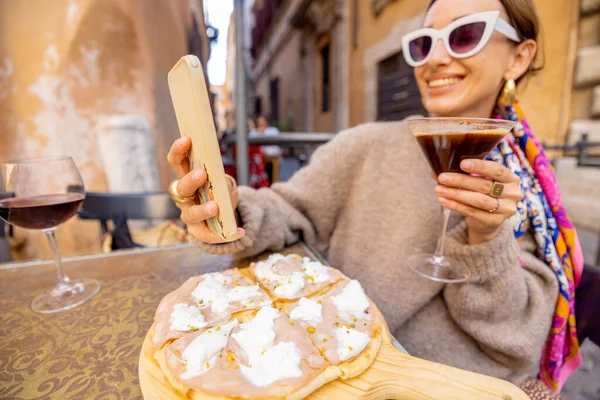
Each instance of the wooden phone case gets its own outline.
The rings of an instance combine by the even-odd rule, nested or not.
[[[192,145],[188,155],[191,170],[201,167],[206,170],[208,177],[207,182],[196,192],[200,203],[205,203],[212,200],[218,204],[219,211],[217,215],[210,218],[206,221],[209,228],[226,242],[237,240],[237,226],[223,165],[202,65],[197,57],[192,55],[186,55],[180,59],[168,74],[168,82],[174,108],[181,136],[187,136],[191,138]]]

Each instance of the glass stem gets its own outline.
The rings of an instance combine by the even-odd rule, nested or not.
[[[51,229],[47,230],[43,230],[46,235],[50,246],[52,250],[55,262],[56,268],[57,273],[58,285],[66,285],[69,283],[69,279],[64,274],[62,266],[61,257],[59,251],[58,246],[55,235],[55,229]]]
[[[445,234],[446,232],[449,219],[451,212],[452,211],[442,206],[443,214],[443,221],[435,252],[434,254],[434,258],[437,262],[443,260],[444,255],[443,254],[445,238]]]

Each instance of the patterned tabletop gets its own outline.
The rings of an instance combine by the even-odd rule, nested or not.
[[[231,266],[246,266],[250,261],[234,261],[232,257],[208,255],[190,244],[168,248],[127,251],[104,255],[66,259],[64,263],[65,272],[72,278],[83,277],[95,278],[101,282],[102,288],[98,295],[86,304],[61,313],[43,315],[32,312],[28,307],[32,299],[55,283],[54,264],[44,262],[0,265],[0,399],[142,399],[138,378],[138,358],[144,338],[153,321],[154,311],[164,295],[175,289],[191,276],[221,270]],[[307,247],[297,244],[281,252],[315,256]]]

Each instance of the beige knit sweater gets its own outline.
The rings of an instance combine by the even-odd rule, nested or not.
[[[433,252],[441,223],[441,213],[433,189],[436,182],[430,178],[430,170],[421,151],[404,122],[366,124],[343,132],[315,152],[309,164],[294,175],[290,181],[259,190],[240,186],[238,207],[247,235],[239,241],[216,245],[200,244],[207,251],[217,253],[235,253],[242,257],[255,255],[265,250],[278,251],[302,238],[320,250],[328,250],[330,264],[359,281],[383,313],[392,333],[411,355],[508,380],[519,385],[526,374],[535,371],[550,325],[558,293],[558,283],[552,271],[532,254],[536,247],[530,237],[517,244],[509,220],[495,239],[479,245],[467,245],[466,223],[453,213],[445,253],[465,264],[472,272],[472,280],[466,283],[446,285],[430,281],[417,275],[403,261],[414,252]]]

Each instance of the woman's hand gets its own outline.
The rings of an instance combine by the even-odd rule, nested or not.
[[[469,244],[478,244],[493,239],[499,232],[501,227],[505,220],[517,213],[517,204],[523,197],[520,187],[520,180],[512,171],[497,162],[474,159],[461,161],[461,169],[466,172],[477,176],[454,173],[441,173],[438,178],[439,185],[435,189],[439,203],[443,206],[464,216],[468,224]],[[489,194],[494,182],[503,184],[504,188],[499,198],[495,198]]]
[[[200,168],[190,172],[187,153],[191,145],[191,140],[187,137],[182,137],[174,142],[168,154],[167,159],[178,179],[177,187],[177,191],[181,196],[186,197],[193,196],[196,192],[207,180],[207,175],[205,170]],[[218,206],[216,202],[212,201],[199,205],[192,200],[185,203],[176,203],[176,205],[181,211],[181,219],[187,226],[189,233],[199,241],[207,243],[222,243],[223,239],[209,229],[205,221],[218,213]],[[227,176],[227,178],[232,205],[234,209],[237,207],[238,197],[237,185],[233,177]],[[244,236],[245,232],[242,228],[238,228],[238,239]]]

